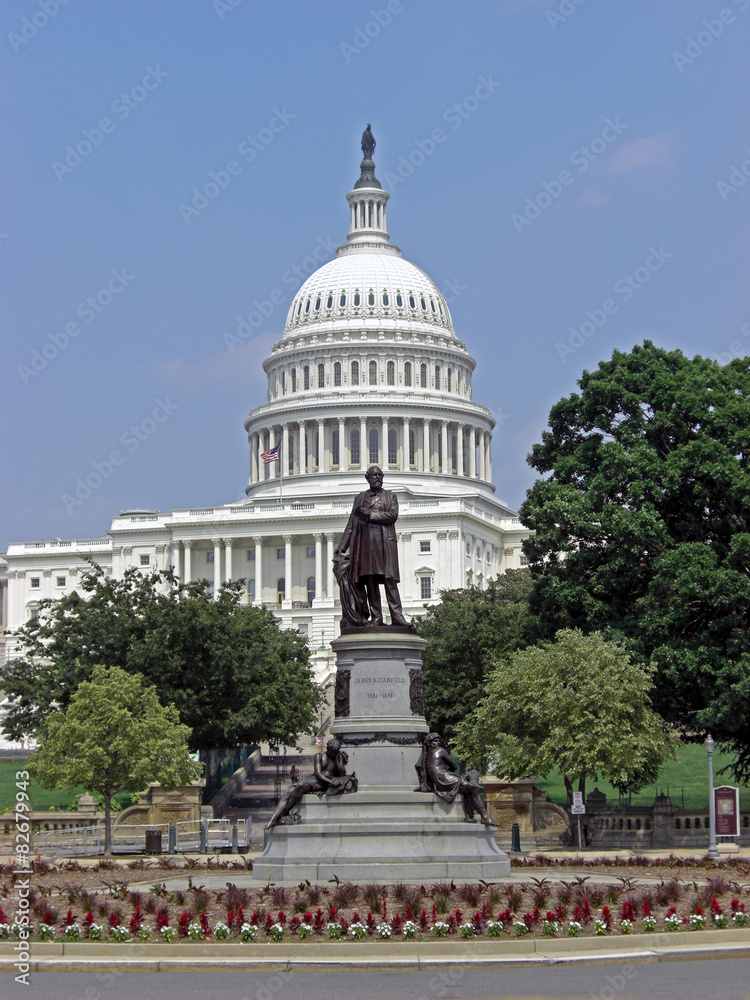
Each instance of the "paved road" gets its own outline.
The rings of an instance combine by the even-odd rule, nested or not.
[[[15,984],[12,974],[0,973],[0,997],[4,1000],[153,1000],[500,1000],[660,1000],[750,1000],[750,958],[656,963],[564,965],[550,967],[501,970],[462,969],[458,967],[438,973],[385,971],[339,972],[242,973],[132,974],[93,973],[89,974],[32,974],[30,987]]]

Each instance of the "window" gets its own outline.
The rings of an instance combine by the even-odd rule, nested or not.
[[[372,465],[378,464],[379,460],[379,436],[376,428],[370,428],[368,439],[369,441],[369,464]]]
[[[281,388],[282,394],[286,394],[286,372],[282,370],[281,375]]]
[[[297,627],[298,634],[304,637],[308,637],[309,633],[309,627],[308,623],[300,623]]]
[[[335,362],[334,367],[334,386],[342,386],[342,367],[340,362]]]
[[[403,299],[400,291],[398,291],[396,297],[396,303],[399,308],[403,307]]]
[[[247,560],[250,561],[255,561],[256,556],[255,549],[256,548],[252,548],[247,550]]]
[[[326,307],[327,309],[331,309],[333,305],[333,297],[332,293],[329,292],[326,302]]]
[[[374,292],[371,288],[368,294],[368,305],[370,306],[374,306],[375,304],[375,297]]]
[[[207,563],[214,563],[214,552],[212,551],[206,553],[206,559]]]
[[[276,587],[277,595],[277,605],[280,606],[285,599],[286,590],[285,587],[285,578],[278,578]]]
[[[439,365],[435,365],[435,387],[438,391],[441,387],[441,370]]]
[[[295,454],[294,437],[290,435],[288,441],[287,457],[288,473],[292,474],[294,470],[294,458]]]
[[[345,307],[346,303],[346,296],[345,292],[342,291],[340,297],[340,306],[341,308]]]
[[[40,577],[30,577],[30,585],[31,589],[40,589]]]
[[[150,566],[150,557],[147,553],[146,555],[140,555],[140,566]]]
[[[359,307],[361,303],[361,300],[359,290],[355,290],[354,296],[353,303],[355,307]]]
[[[291,389],[293,393],[297,391],[297,373],[296,368],[292,368],[291,373]]]
[[[303,369],[303,386],[304,390],[310,390],[310,371],[309,366],[305,365]]]
[[[427,309],[426,302],[423,294],[420,298],[421,307],[424,312]]]
[[[388,462],[389,466],[394,466],[397,464],[398,456],[398,450],[397,433],[395,429],[391,428],[388,432]]]
[[[334,429],[331,436],[331,441],[332,463],[335,466],[340,466],[340,460],[339,429]]]
[[[310,298],[308,298],[305,305],[305,313],[308,314],[310,310]]]
[[[277,559],[281,560],[285,559],[285,547],[281,547],[277,548]]]
[[[409,298],[409,304],[411,308],[411,309],[415,309],[415,304],[416,306],[414,295],[410,293]]]
[[[377,385],[377,364],[374,360],[369,362],[369,384],[373,386]]]
[[[421,364],[420,369],[420,386],[423,388],[427,388],[427,364]]]
[[[360,465],[360,434],[359,429],[352,429],[350,436],[351,465]]]
[[[64,576],[57,576],[56,579],[56,586],[59,587],[65,587],[66,583],[66,577]]]
[[[307,600],[308,604],[312,604],[313,600],[315,599],[316,593],[316,585],[314,576],[307,577]]]
[[[430,540],[420,540],[420,553],[427,553],[431,552],[431,544]]]
[[[318,371],[318,379],[317,383],[319,388],[325,388],[325,367],[323,363],[319,363],[317,371]]]
[[[392,361],[387,361],[387,383],[390,387],[395,385],[395,363]]]
[[[451,435],[451,471],[457,474],[457,441],[455,433]]]
[[[453,373],[451,367],[447,371],[447,383],[446,388],[448,392],[453,392]]]
[[[315,556],[315,546],[307,546],[306,551],[307,558],[314,558]]]
[[[411,362],[405,362],[404,367],[404,382],[405,386],[411,387],[412,383],[412,366]]]
[[[432,596],[432,578],[429,576],[422,576],[420,579],[420,595],[422,600],[430,600]]]
[[[247,583],[247,587],[249,602],[251,603],[255,601],[256,591],[256,583],[255,579],[250,579]]]
[[[351,385],[359,385],[359,364],[356,360],[351,363]]]
[[[321,305],[321,297],[318,295],[315,302],[315,310],[317,313],[320,309]]]
[[[382,298],[382,304],[387,307],[389,304],[389,296],[387,291],[383,289]]]
[[[409,462],[410,466],[415,466],[415,432],[410,429],[409,436]]]
[[[521,554],[520,557],[520,565],[523,566],[527,566],[529,562],[528,558],[525,554]]]

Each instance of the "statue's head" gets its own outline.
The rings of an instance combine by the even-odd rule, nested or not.
[[[374,465],[369,467],[365,475],[365,477],[372,489],[378,490],[382,488],[384,477],[382,469],[378,465]]]
[[[341,737],[336,736],[332,736],[327,742],[326,747],[328,751],[333,752],[337,752],[341,749],[342,743]]]
[[[437,733],[432,732],[427,734],[424,738],[424,745],[429,747],[441,745],[441,736]]]

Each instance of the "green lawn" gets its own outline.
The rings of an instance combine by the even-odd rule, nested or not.
[[[81,786],[71,793],[58,789],[49,790],[32,781],[26,790],[29,795],[32,809],[44,811],[53,808],[58,811],[66,811],[70,803],[75,802],[86,790]],[[23,770],[25,764],[21,761],[0,761],[0,813],[12,808],[16,800],[16,772]],[[123,805],[130,805],[130,793],[122,793],[115,798]]]
[[[674,804],[680,808],[697,809],[708,809],[708,762],[707,755],[702,745],[686,744],[679,749],[679,762],[669,762],[662,771],[656,783],[646,787],[631,797],[632,805],[651,805],[657,793],[664,792],[669,794]],[[538,786],[546,790],[551,801],[566,805],[567,798],[563,782],[558,771],[548,773],[547,778],[538,782]],[[736,785],[730,773],[720,775],[719,770],[732,762],[731,755],[714,752],[714,769],[715,785]],[[586,795],[596,786],[607,795],[608,804],[617,805],[619,801],[618,792],[607,781],[587,779]],[[750,808],[750,787],[741,787],[740,797],[742,808]]]

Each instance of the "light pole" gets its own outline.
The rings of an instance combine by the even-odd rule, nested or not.
[[[719,855],[717,847],[716,836],[716,826],[713,773],[713,754],[715,747],[715,742],[709,733],[704,743],[708,758],[709,786],[709,810],[710,834],[708,856],[712,859],[718,859]]]

